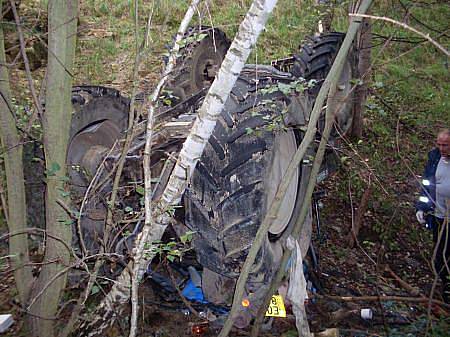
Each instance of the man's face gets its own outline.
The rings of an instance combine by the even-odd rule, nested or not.
[[[438,135],[437,141],[436,143],[438,148],[440,152],[442,157],[450,158],[450,135],[444,134],[440,134],[442,135]]]

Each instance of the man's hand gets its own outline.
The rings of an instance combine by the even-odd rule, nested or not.
[[[424,217],[424,212],[420,210],[416,212],[416,217],[419,223],[423,225],[424,224],[426,223],[425,216]]]

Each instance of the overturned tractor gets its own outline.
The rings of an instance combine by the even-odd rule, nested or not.
[[[179,237],[188,232],[193,233],[192,245],[195,261],[188,260],[201,274],[201,288],[206,302],[225,307],[231,304],[235,282],[257,231],[266,214],[289,163],[302,139],[316,95],[333,62],[344,36],[339,33],[330,33],[313,38],[304,45],[294,57],[272,66],[249,65],[245,67],[233,89],[193,175],[180,207],[175,211],[172,229]],[[76,111],[72,119],[67,159],[74,201],[82,206],[80,225],[73,230],[76,234],[75,246],[88,252],[95,252],[100,247],[124,257],[117,261],[117,265],[126,264],[135,239],[142,226],[142,186],[143,182],[142,159],[145,140],[145,119],[128,128],[129,99],[121,96],[117,90],[101,87],[75,87],[72,100]],[[181,57],[160,101],[152,143],[151,168],[154,181],[153,199],[160,197],[177,155],[208,89],[230,44],[221,30],[204,28],[189,31],[188,37],[191,42],[185,46]],[[283,253],[283,244],[296,220],[303,200],[310,174],[310,161],[305,159],[298,169],[283,200],[280,212],[270,228],[248,281],[246,291],[253,305],[251,313],[255,313]],[[350,81],[353,76],[354,53],[348,59],[338,85],[338,98],[342,103],[337,116],[334,137],[345,132],[351,124],[352,91]],[[113,185],[113,178],[126,132],[133,132],[133,140],[127,154],[125,167],[118,187]],[[107,201],[113,188],[117,190],[118,196],[113,217],[114,228],[109,228],[105,237],[105,223],[109,208]],[[302,253],[306,255],[311,239],[312,217],[308,216],[300,239]],[[249,322],[251,314],[241,320],[242,327]],[[313,157],[316,149],[313,145],[308,154]]]

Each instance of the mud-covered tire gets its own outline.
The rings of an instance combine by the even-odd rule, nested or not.
[[[320,89],[322,82],[327,75],[342,43],[345,36],[343,33],[333,32],[335,33],[329,33],[308,39],[306,43],[300,47],[299,53],[294,55],[294,64],[291,71],[294,76],[305,78],[307,80],[315,79],[319,83],[310,90],[314,93],[318,93]]]
[[[97,145],[102,145],[106,147],[111,147],[111,142],[112,138],[118,139],[123,136],[128,123],[129,99],[122,97],[119,92],[113,89],[101,87],[75,87],[72,92],[72,102],[75,111],[71,120],[70,133],[67,154],[67,160],[68,170],[72,185],[74,185],[76,189],[81,191],[86,188],[88,183],[83,174],[75,165],[79,165],[80,156],[85,155],[85,151],[88,151],[90,147]],[[110,121],[116,134],[110,139],[103,139],[96,133],[95,126],[106,121]],[[86,142],[74,144],[81,133],[85,132],[89,132],[89,129],[93,129],[87,138]],[[74,153],[73,146],[77,146],[77,153]]]
[[[118,139],[123,138],[128,124],[129,99],[122,97],[119,92],[113,89],[102,87],[74,87],[72,93],[72,103],[75,111],[71,120],[70,134],[66,160],[73,201],[79,203],[84,195],[92,177],[103,159],[106,153]],[[81,216],[81,225],[83,240],[88,251],[93,252],[98,249],[98,242],[103,234],[104,223],[106,215],[106,202],[105,193],[109,192],[110,183],[94,195],[89,197]],[[75,230],[74,245],[78,246],[78,234]]]
[[[302,45],[298,53],[294,57],[294,63],[291,70],[292,74],[297,77],[302,77],[308,81],[313,80],[317,81],[315,85],[308,90],[314,99],[317,95],[332,65],[346,35],[338,32],[330,32],[309,39],[306,44]],[[350,128],[352,121],[353,93],[351,81],[356,69],[356,54],[352,49],[349,53],[342,72],[337,88],[336,98],[340,107],[336,115],[336,119],[338,130],[335,129],[332,133],[333,136],[344,133]],[[321,125],[324,121],[322,118]]]
[[[76,134],[88,126],[96,122],[109,119],[117,123],[121,130],[125,131],[128,121],[128,115],[130,99],[121,96],[120,92],[114,89],[100,86],[77,86],[72,89],[72,103],[75,109],[75,112],[72,117],[71,121],[70,136],[71,141]]]
[[[210,87],[230,45],[230,41],[227,38],[224,32],[219,29],[203,26],[201,27],[190,27],[184,38],[186,45],[182,47],[179,53],[181,55],[176,59],[175,69],[169,78],[164,90],[172,105],[185,100],[205,88]]]
[[[256,91],[255,74],[251,73],[245,76],[241,75],[232,91],[193,175],[190,185],[184,197],[186,208],[186,224],[194,233],[193,246],[199,262],[206,268],[226,279],[232,279],[237,277],[254,239],[270,205],[268,198],[269,190],[273,188],[270,176],[279,159],[275,160],[274,149],[287,139],[295,151],[300,134],[292,129],[272,131],[274,117],[279,116],[289,102],[289,98],[278,91],[264,94]],[[298,192],[301,170],[291,182],[295,192],[292,201],[287,208],[288,216],[286,225],[266,237],[252,270],[247,287],[248,293],[256,293],[266,287],[274,270],[278,265],[282,250],[279,240],[285,230],[295,222],[301,203]],[[276,80],[259,78],[258,88],[262,89],[266,85],[276,85]],[[204,287],[205,297],[209,297],[208,289]],[[291,158],[284,158],[287,165]]]

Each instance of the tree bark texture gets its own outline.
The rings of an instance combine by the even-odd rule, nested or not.
[[[51,0],[48,5],[48,55],[46,101],[46,110],[42,118],[43,128],[43,137],[46,166],[46,229],[47,233],[64,241],[70,247],[72,234],[71,230],[70,217],[58,201],[63,200],[65,204],[69,203],[66,182],[67,171],[65,165],[70,123],[72,110],[71,97],[72,72],[75,50],[77,17],[78,13],[78,0],[69,0],[65,1]],[[66,273],[57,278],[58,273],[69,264],[71,252],[60,242],[47,236],[44,261],[57,261],[56,263],[44,264],[42,268],[34,289],[34,294],[41,294],[30,307],[31,312],[35,315],[33,319],[33,334],[40,337],[54,336],[54,323],[53,319],[58,307],[61,295],[66,283]]]
[[[364,216],[367,210],[369,203],[371,194],[371,190],[372,186],[371,187],[370,175],[368,185],[364,191],[360,201],[356,215],[352,227],[348,236],[348,244],[349,248],[354,248],[355,244],[357,243],[358,239],[359,232],[363,224]]]
[[[355,96],[353,110],[353,119],[351,133],[352,136],[358,139],[362,137],[363,129],[363,119],[368,90],[368,85],[370,81],[371,67],[371,46],[372,42],[371,25],[370,19],[364,18],[361,25],[361,29],[358,35],[358,48],[359,56],[357,73],[361,83],[355,88]]]
[[[7,212],[9,216],[8,226],[9,232],[19,232],[25,230],[27,226],[26,217],[25,189],[22,156],[23,149],[17,128],[15,123],[14,114],[11,103],[11,94],[8,70],[6,64],[4,41],[3,25],[0,23],[0,132],[2,149],[1,150],[4,155],[4,160],[7,190],[7,201],[8,207]],[[15,271],[14,276],[17,289],[21,304],[25,305],[29,294],[32,278],[31,267],[24,265],[29,263],[28,240],[27,235],[17,235],[9,238],[9,251],[11,266]],[[2,8],[2,1],[0,0],[0,8]]]

